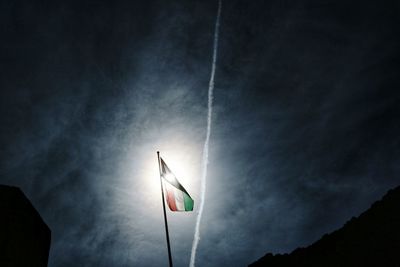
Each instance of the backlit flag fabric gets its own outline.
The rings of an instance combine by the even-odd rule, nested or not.
[[[175,176],[170,170],[162,158],[160,158],[161,164],[161,175],[164,181],[165,188],[166,194],[166,200],[169,207],[171,211],[192,211],[193,209],[194,202],[183,186],[181,185]]]

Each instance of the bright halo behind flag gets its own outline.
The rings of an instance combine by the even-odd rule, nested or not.
[[[161,164],[161,174],[165,186],[164,186],[166,193],[166,200],[169,207],[171,211],[192,211],[193,209],[194,202],[183,186],[181,185],[175,176],[168,167],[162,158],[160,158]]]

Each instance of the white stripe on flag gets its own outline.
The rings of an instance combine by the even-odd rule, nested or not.
[[[185,209],[184,202],[183,193],[182,191],[177,189],[174,186],[174,190],[175,200],[176,206],[179,211],[184,211]]]

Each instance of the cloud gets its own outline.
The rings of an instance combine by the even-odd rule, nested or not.
[[[20,185],[53,231],[50,266],[114,266],[135,265],[158,266],[165,263],[166,253],[158,183],[153,163],[157,148],[170,159],[175,158],[189,166],[190,177],[181,176],[182,182],[197,202],[199,195],[201,151],[206,129],[207,87],[210,69],[215,2],[190,3],[186,1],[150,3],[77,4],[71,3],[44,6],[25,3],[3,3],[0,9],[4,30],[1,102],[1,183]],[[387,5],[376,6],[329,2],[325,6],[313,1],[298,5],[276,2],[245,4],[235,1],[225,4],[221,24],[220,56],[216,74],[213,130],[210,141],[210,165],[204,217],[197,261],[199,266],[246,265],[268,251],[286,252],[300,245],[306,245],[363,210],[397,182],[399,144],[398,139],[397,107],[398,39],[394,25],[398,24],[397,9]],[[188,265],[195,220],[194,214],[169,214],[174,259],[177,266]]]

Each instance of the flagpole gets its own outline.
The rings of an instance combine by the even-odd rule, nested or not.
[[[162,177],[161,171],[160,160],[159,151],[157,151],[157,153],[159,169],[160,178],[161,190],[162,199],[163,209],[164,218],[166,235],[167,244],[169,261],[169,266],[172,267],[173,267],[171,252],[168,227],[166,212],[165,206],[164,193],[162,180],[161,175]]]

